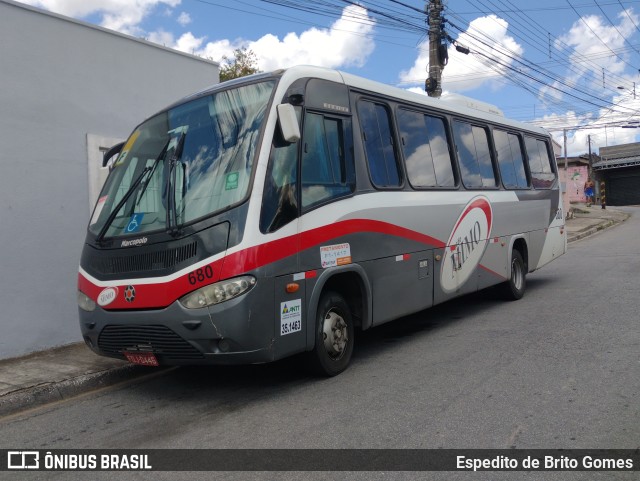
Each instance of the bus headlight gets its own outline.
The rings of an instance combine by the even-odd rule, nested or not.
[[[96,306],[96,303],[81,291],[77,291],[77,301],[78,305],[82,310],[90,312],[95,310]]]
[[[185,308],[190,309],[202,308],[208,306],[218,304],[236,297],[250,290],[256,283],[256,279],[251,276],[244,276],[236,278],[225,280],[201,288],[186,295],[178,300]]]

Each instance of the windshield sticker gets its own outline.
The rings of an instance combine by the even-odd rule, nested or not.
[[[125,233],[132,233],[137,232],[140,228],[142,224],[142,218],[144,217],[144,213],[135,213],[131,216],[130,220],[124,230]]]
[[[339,266],[349,264],[352,262],[350,247],[351,246],[347,243],[327,246],[321,246],[320,249],[321,264],[323,268],[335,266]]]
[[[129,151],[127,150],[123,150],[117,158],[117,159],[114,164],[114,167],[118,167],[119,166],[123,163],[127,156]]]
[[[283,302],[282,301],[280,309],[281,315],[281,336],[282,336],[296,332],[301,331],[301,299],[296,299],[291,301]]]
[[[167,151],[175,150],[177,147],[183,134],[187,134],[188,126],[181,126],[174,129],[168,131],[168,134],[172,136],[167,147]]]
[[[98,220],[106,202],[108,198],[108,196],[103,196],[98,199],[93,215],[90,222],[90,225],[94,225]]]
[[[471,276],[480,262],[487,246],[491,234],[493,217],[492,208],[488,198],[481,195],[472,199],[466,206],[456,222],[449,238],[442,263],[440,277],[442,290],[446,293],[456,292]]]
[[[239,178],[239,172],[231,172],[226,175],[225,182],[225,190],[231,190],[236,189],[238,188]]]
[[[140,135],[140,131],[136,129],[131,135],[123,147],[121,152],[116,162],[115,161],[115,166],[121,165],[125,159],[128,153],[131,149]]]

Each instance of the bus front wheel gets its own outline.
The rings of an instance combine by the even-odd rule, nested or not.
[[[354,343],[354,328],[351,313],[348,305],[344,298],[336,292],[328,291],[323,294],[318,305],[316,324],[315,344],[313,350],[308,353],[311,367],[316,373],[327,376],[334,376],[345,370],[348,366],[352,355]]]

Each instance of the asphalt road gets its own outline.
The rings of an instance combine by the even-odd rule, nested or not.
[[[81,448],[614,448],[640,448],[640,330],[638,326],[640,303],[640,209],[624,224],[571,245],[569,253],[529,277],[526,297],[514,303],[497,300],[488,291],[468,296],[358,335],[352,366],[337,378],[319,379],[306,374],[297,357],[270,365],[215,368],[180,368],[163,375],[107,389],[0,420],[0,448],[50,449]],[[127,473],[126,479],[412,479],[636,479],[637,473],[404,473]],[[85,473],[47,473],[47,479],[88,479]],[[91,479],[124,479],[112,473],[91,473]],[[42,473],[19,474],[25,479],[42,479]]]

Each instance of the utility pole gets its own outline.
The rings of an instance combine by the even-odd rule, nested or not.
[[[564,161],[564,177],[565,183],[563,195],[563,211],[565,205],[570,205],[569,201],[568,186],[568,168],[567,145],[567,128],[563,129]],[[569,213],[568,210],[565,214],[565,219],[569,218],[567,217]],[[570,210],[570,207],[567,209]]]
[[[428,77],[425,83],[425,89],[430,97],[440,97],[442,93],[442,87],[441,83],[442,73],[446,56],[446,45],[441,43],[442,37],[442,14],[443,8],[441,0],[430,0],[426,7],[428,15],[429,25],[429,68]]]
[[[563,133],[564,157],[564,162],[565,182],[567,179],[567,169],[568,165],[567,150],[567,128],[563,129]]]
[[[588,175],[590,179],[592,175],[592,157],[591,140],[591,136],[589,133],[588,138],[588,151],[589,155],[588,166]]]

